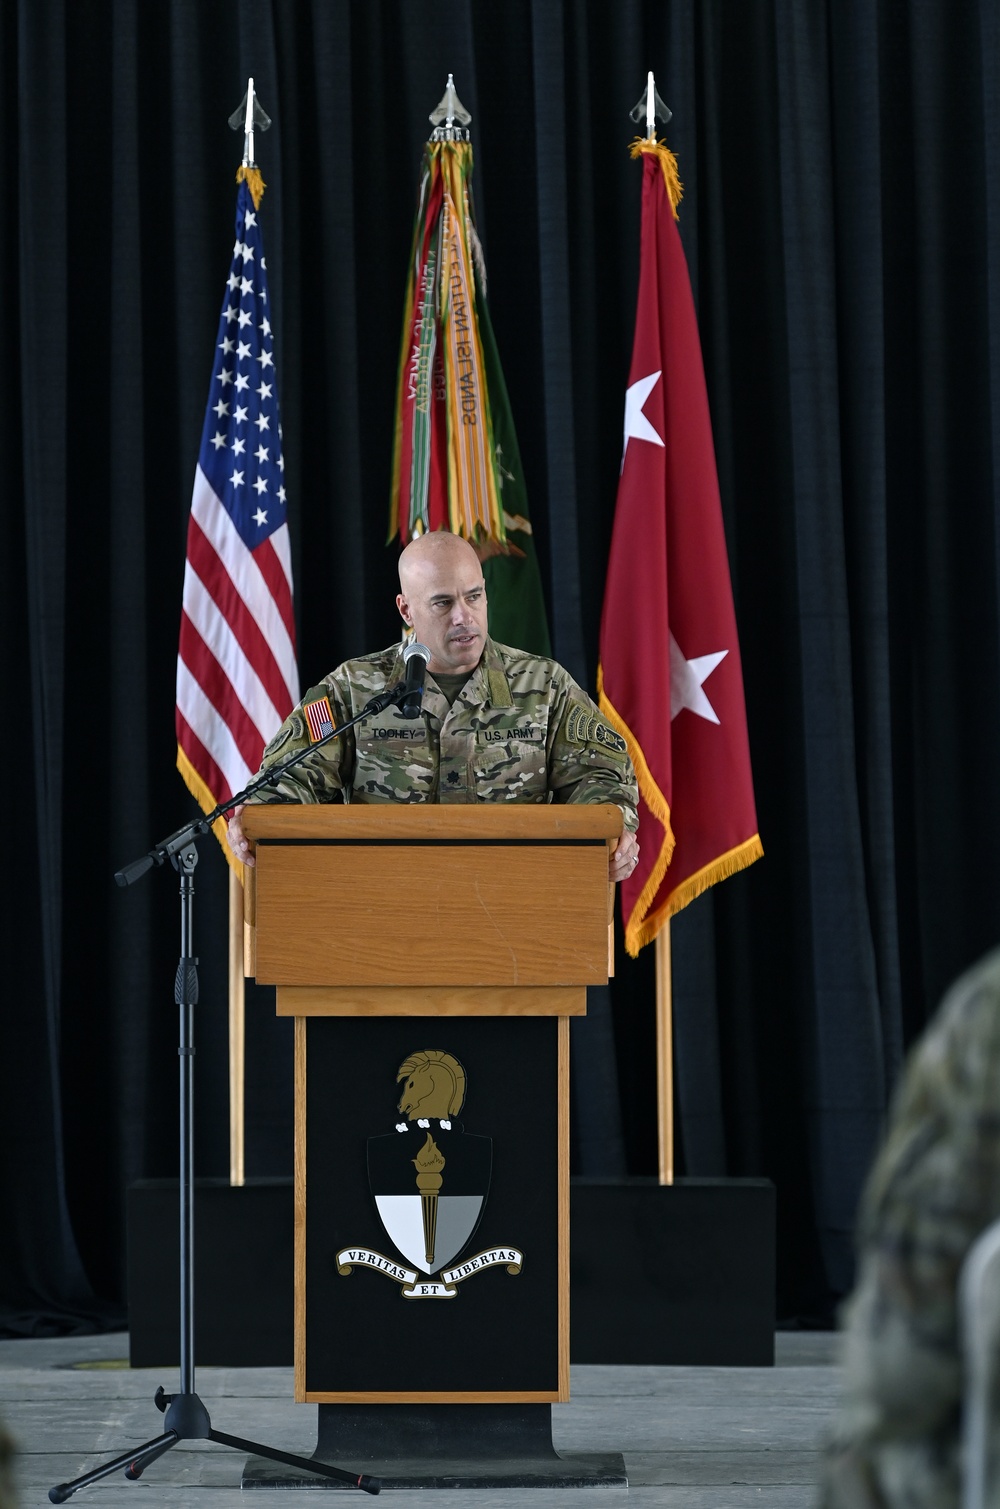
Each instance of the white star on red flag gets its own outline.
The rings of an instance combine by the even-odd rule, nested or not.
[[[716,724],[720,721],[703,688],[703,684],[729,652],[725,650],[687,659],[684,655],[671,632],[670,637],[670,663],[671,721],[685,708],[698,716]]]
[[[627,388],[625,404],[624,436],[621,468],[623,471],[629,440],[633,438],[647,441],[663,447],[664,441],[642,410],[653,388],[662,375],[659,370],[646,377],[639,379]]]

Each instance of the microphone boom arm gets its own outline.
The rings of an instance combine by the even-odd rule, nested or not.
[[[191,843],[210,831],[214,822],[261,790],[275,786],[284,774],[301,763],[315,751],[335,738],[339,737],[365,719],[401,702],[408,690],[405,682],[400,682],[370,699],[359,714],[255,778],[244,789],[216,807],[209,813],[196,818],[153,846],[145,855],[127,864],[115,873],[115,881],[121,887],[129,886],[154,866],[160,866],[168,859],[175,863],[177,855]]]

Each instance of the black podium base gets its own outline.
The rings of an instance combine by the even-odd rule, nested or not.
[[[775,1188],[767,1179],[683,1179],[665,1188],[652,1177],[618,1180],[573,1179],[571,1194],[571,1359],[574,1364],[769,1366],[774,1362],[775,1298]]]
[[[320,1405],[316,1459],[379,1477],[386,1489],[503,1488],[537,1488],[542,1487],[628,1489],[623,1457],[616,1453],[559,1455],[551,1442],[551,1406],[544,1404],[448,1404],[386,1405]],[[247,1462],[240,1485],[245,1489],[291,1487],[338,1488],[345,1485],[319,1479],[256,1456]]]

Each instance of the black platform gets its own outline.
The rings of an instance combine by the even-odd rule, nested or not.
[[[775,1307],[775,1190],[766,1180],[684,1180],[664,1189],[652,1178],[617,1181],[573,1180],[571,1198],[571,1360],[575,1363],[765,1366],[773,1363]],[[196,1360],[199,1365],[286,1366],[293,1364],[293,1209],[291,1180],[251,1181],[239,1189],[221,1180],[196,1182],[195,1199]],[[176,1181],[140,1181],[127,1192],[130,1360],[133,1367],[178,1366],[178,1193]]]
[[[628,1484],[623,1457],[617,1453],[558,1455],[551,1442],[551,1407],[546,1404],[493,1404],[369,1405],[319,1405],[319,1432],[315,1457],[379,1477],[385,1489],[502,1488],[536,1488],[540,1487],[626,1489]],[[316,1478],[255,1456],[246,1463],[241,1485],[244,1489],[317,1486]],[[342,1485],[323,1481],[319,1486],[336,1488]]]
[[[291,1179],[255,1180],[237,1188],[224,1179],[195,1181],[195,1285],[196,1307],[195,1361],[198,1366],[292,1366],[293,1360],[293,1188]],[[179,1193],[177,1180],[145,1180],[133,1184],[127,1192],[127,1267],[130,1363],[133,1368],[179,1366]]]
[[[775,1301],[775,1188],[767,1179],[684,1179],[664,1188],[654,1178],[622,1180],[573,1180],[571,1194],[571,1361],[580,1364],[771,1366],[774,1361]]]

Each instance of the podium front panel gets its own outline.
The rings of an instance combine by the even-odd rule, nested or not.
[[[608,975],[607,930],[608,915],[607,842],[596,839],[533,842],[351,842],[265,841],[258,843],[256,873],[256,977],[259,983],[322,986],[581,986],[606,983]]]
[[[548,1017],[317,1017],[296,1020],[296,1398],[309,1402],[546,1402],[568,1397],[568,1019]],[[441,1086],[462,1109],[450,1117]]]

